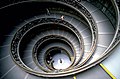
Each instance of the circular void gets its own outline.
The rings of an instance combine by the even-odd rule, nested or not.
[[[16,64],[25,71],[29,73],[37,76],[50,77],[57,77],[66,76],[78,73],[90,68],[102,61],[106,57],[108,52],[107,49],[103,51],[103,55],[99,55],[95,60],[95,55],[97,56],[96,52],[97,48],[98,32],[97,23],[96,25],[95,21],[89,11],[77,1],[70,1],[62,0],[57,2],[55,1],[45,1],[35,2],[37,7],[35,7],[35,11],[32,15],[36,16],[38,10],[42,11],[33,19],[28,21],[28,22],[21,26],[21,28],[17,30],[11,42],[11,56]],[[34,66],[39,68],[36,71],[31,65],[27,64],[28,61],[23,59],[27,56],[28,54],[31,59],[32,65],[36,65]],[[30,52],[25,52],[30,48]],[[38,5],[41,7],[37,10]],[[52,4],[48,7],[47,4]]]
[[[71,64],[72,62],[70,57],[68,53],[69,52],[65,50],[65,49],[57,47],[53,47],[55,48],[50,48],[49,51],[48,49],[46,53],[47,53],[45,57],[45,61],[48,66],[49,67],[50,67],[57,70],[64,69],[68,68]]]

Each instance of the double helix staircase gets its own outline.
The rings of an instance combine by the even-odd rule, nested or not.
[[[118,20],[119,14],[118,8],[115,2],[111,0],[109,4],[112,4],[109,9],[106,2],[105,6],[100,4],[105,0],[100,1],[100,0],[71,0],[37,0],[15,1],[9,0],[5,5],[5,0],[2,5],[1,2],[0,15],[1,20],[0,35],[0,79],[77,79],[94,79],[92,78],[99,79],[111,79],[111,77],[101,68],[99,64],[109,59],[116,50],[118,50],[120,35],[119,18]],[[94,5],[98,3],[98,5]]]

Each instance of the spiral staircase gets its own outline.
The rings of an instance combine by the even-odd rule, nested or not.
[[[0,27],[0,79],[120,79],[120,60],[119,62],[120,56],[120,43],[119,45],[120,37],[120,26],[119,6],[116,5],[119,4],[119,1],[110,0],[4,0],[0,2],[0,20],[1,18]]]

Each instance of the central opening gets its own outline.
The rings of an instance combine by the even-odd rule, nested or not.
[[[60,48],[56,47],[58,48],[54,47],[56,48],[52,48],[47,51],[46,60],[47,65],[52,68],[57,70],[64,69],[68,68],[72,63],[69,53],[64,49]]]

